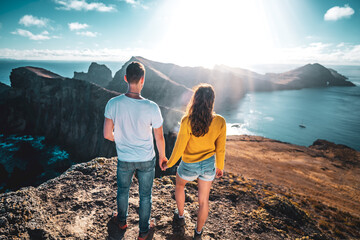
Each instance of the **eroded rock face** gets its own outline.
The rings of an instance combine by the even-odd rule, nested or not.
[[[0,132],[7,134],[29,134],[43,136],[48,140],[62,146],[75,158],[80,162],[86,161],[98,156],[105,156],[107,157],[116,156],[115,146],[114,143],[104,139],[103,134],[104,109],[106,104],[109,99],[118,95],[119,93],[107,90],[96,85],[85,81],[65,78],[41,68],[27,67],[13,69],[10,77],[11,81],[11,88],[2,87],[4,94],[1,95],[0,102],[0,108],[3,113],[0,118],[1,123]],[[174,129],[181,117],[182,113],[165,107],[160,107],[164,118],[169,120],[165,121],[164,132],[167,134]]]
[[[130,190],[128,228],[125,232],[120,232],[110,220],[111,213],[116,210],[116,158],[109,159],[98,158],[89,162],[75,165],[62,175],[43,184],[37,188],[24,188],[19,191],[0,195],[0,237],[28,239],[130,239],[138,238],[138,209],[139,203],[138,184],[135,177]],[[315,224],[313,220],[299,206],[294,204],[296,197],[271,185],[247,180],[234,174],[225,174],[224,178],[214,181],[210,195],[210,206],[209,217],[204,229],[204,239],[243,239],[247,237],[251,239],[293,239],[300,237],[308,236],[312,239],[330,239]],[[197,182],[190,182],[186,188],[186,199],[185,208],[186,226],[182,228],[173,223],[173,213],[176,206],[174,198],[175,176],[155,179],[153,191],[153,205],[152,216],[158,222],[152,239],[191,239],[196,222],[197,208]]]
[[[81,72],[74,72],[74,75],[73,79],[78,79],[83,80],[94,83],[100,86],[104,87],[108,85],[108,84],[112,79],[112,73],[111,71],[106,65],[102,64],[98,64],[94,62],[93,61],[89,67],[89,68],[87,73]]]

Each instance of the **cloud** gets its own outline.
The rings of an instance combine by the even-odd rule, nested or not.
[[[142,4],[140,0],[122,0],[129,4],[133,6],[133,7],[137,7],[139,6],[145,9],[148,9],[148,7],[143,4]]]
[[[54,0],[55,2],[61,6],[56,9],[65,10],[73,10],[82,11],[80,10],[88,11],[92,11],[107,12],[111,12],[116,11],[116,8],[112,5],[105,5],[104,3],[100,2],[93,2],[89,3],[85,0]]]
[[[324,16],[324,20],[329,21],[336,21],[343,18],[349,18],[356,12],[348,5],[343,6],[345,7],[341,7],[337,6],[333,7],[328,10],[327,11]]]
[[[55,50],[45,49],[32,49],[26,50],[10,49],[6,48],[0,49],[0,57],[3,58],[22,59],[27,60],[64,60],[105,61],[126,61],[132,56],[142,56],[151,59],[165,62],[172,62],[180,65],[179,55],[172,55],[169,53],[162,55],[157,50],[134,48],[126,48],[122,49],[112,48],[102,48],[96,47],[81,50],[77,49],[59,49]],[[340,65],[360,65],[360,44],[354,45],[347,44],[342,47],[337,47],[336,44],[330,44],[319,42],[290,48],[285,48],[273,49],[272,52],[270,61],[264,61],[260,63],[274,63],[297,64],[315,63],[316,62],[323,64]],[[203,64],[197,61],[195,65],[191,63],[192,57],[188,57],[183,64],[196,66]],[[225,64],[234,64],[234,62],[222,62]],[[248,62],[249,64],[260,62]],[[259,55],[258,58],[263,57]]]
[[[312,43],[308,45],[301,46],[290,48],[286,48],[278,49],[274,50],[273,58],[274,62],[285,63],[296,63],[303,64],[311,62],[318,62],[324,64],[345,65],[349,64],[350,65],[360,65],[360,45],[353,45],[341,43],[337,44],[337,45],[318,42],[316,43]]]
[[[99,34],[96,32],[85,31],[81,32],[76,32],[77,36],[78,35],[89,37],[95,37]]]
[[[27,27],[32,26],[42,27],[46,27],[49,21],[49,19],[45,18],[38,18],[34,16],[30,15],[25,15],[19,20],[19,24],[21,24]]]
[[[33,34],[32,32],[22,29],[18,29],[15,31],[10,33],[17,35],[24,36],[22,37],[27,37],[32,40],[38,41],[39,40],[47,40],[51,38],[52,37],[48,36],[50,34],[46,31],[41,32],[43,33],[37,34]]]
[[[74,23],[68,23],[69,29],[72,31],[84,29],[89,27],[90,26],[85,23],[83,24],[76,22],[72,22]]]
[[[97,48],[93,49],[81,49],[83,50],[75,49],[36,49],[21,50],[15,49],[4,48],[0,50],[0,57],[3,58],[19,59],[26,60],[73,60],[96,61],[124,61],[128,60],[132,56],[145,56],[148,51],[143,49],[111,49],[105,48],[101,49]]]
[[[311,43],[308,45],[316,50],[321,50],[331,46],[333,44],[327,44],[320,42],[315,42]]]

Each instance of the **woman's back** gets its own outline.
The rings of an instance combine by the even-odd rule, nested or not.
[[[188,116],[183,117],[181,124],[177,142],[176,143],[171,158],[169,159],[168,166],[171,167],[179,160],[180,156],[184,162],[188,163],[192,163],[199,162],[206,159],[210,157],[216,153],[216,164],[217,168],[223,169],[225,153],[226,129],[226,123],[224,118],[220,115],[214,114],[213,118],[209,127],[208,131],[205,135],[197,137],[193,134],[190,121]]]

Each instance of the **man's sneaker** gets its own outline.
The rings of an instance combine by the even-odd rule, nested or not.
[[[180,218],[179,216],[178,209],[176,209],[174,213],[174,221],[177,225],[181,227],[186,225],[185,218],[183,217]]]
[[[152,218],[150,221],[150,229],[146,232],[139,233],[138,240],[144,240],[151,239],[154,233],[155,228],[156,224],[156,222],[155,218]]]
[[[126,221],[118,221],[117,215],[119,214],[116,212],[114,212],[112,216],[111,221],[121,230],[126,230],[127,226],[127,225]]]
[[[202,238],[202,237],[203,229],[199,235],[196,230],[195,228],[194,230],[194,234],[193,239],[196,240],[201,240]]]

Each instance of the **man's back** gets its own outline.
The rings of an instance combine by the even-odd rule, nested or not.
[[[152,160],[155,155],[153,141],[152,128],[159,128],[163,122],[159,108],[157,104],[147,99],[137,99],[128,97],[124,94],[113,98],[109,101],[105,109],[105,117],[111,119],[114,124],[114,137],[119,160],[124,161],[131,162],[148,161]]]
[[[154,129],[154,134],[159,155],[159,164],[167,161],[165,154],[165,142],[162,125],[163,121],[158,105],[151,101],[143,98],[141,94],[145,81],[145,68],[140,62],[132,62],[127,66],[124,81],[128,83],[128,91],[124,94],[113,98],[109,100],[105,109],[104,132],[104,138],[115,142],[118,155],[117,174],[117,206],[118,212],[113,215],[112,221],[117,225],[120,230],[126,230],[127,224],[129,192],[134,173],[136,172],[139,184],[139,195],[140,199],[139,208],[139,239],[147,239],[151,234],[153,227],[150,223],[152,200],[152,187],[155,174],[155,163],[156,163],[153,140],[152,129]]]

